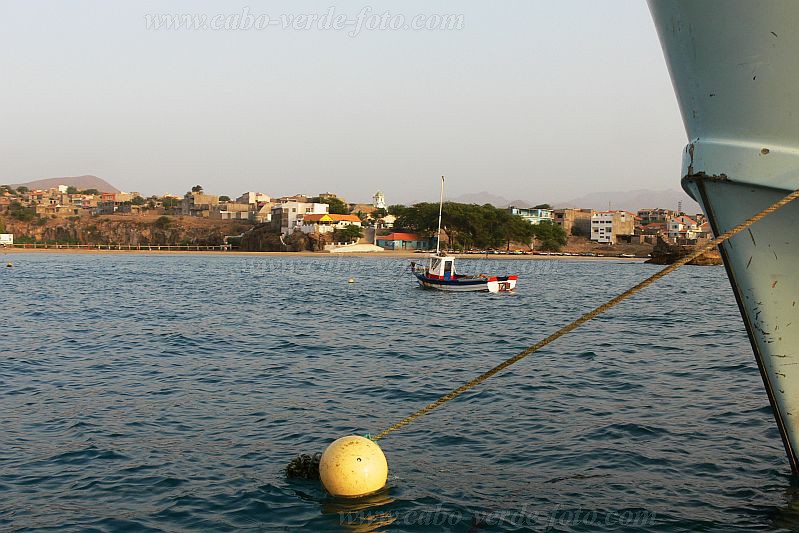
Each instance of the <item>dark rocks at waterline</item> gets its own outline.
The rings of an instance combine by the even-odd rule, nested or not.
[[[242,235],[239,249],[243,251],[251,251],[256,252],[260,251],[271,252],[291,251],[295,252],[304,251],[322,252],[326,244],[333,242],[330,234],[307,234],[300,231],[296,231],[285,236],[281,236],[270,223],[257,225]]]
[[[672,264],[695,251],[699,247],[696,245],[680,245],[667,243],[659,237],[651,253],[651,258],[645,262],[648,263],[662,265]],[[705,253],[686,264],[698,266],[713,266],[722,264],[721,256],[718,250],[713,250]]]

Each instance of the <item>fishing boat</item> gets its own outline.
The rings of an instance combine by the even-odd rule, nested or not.
[[[748,0],[648,0],[672,79],[689,141],[683,152],[682,186],[701,206],[718,236],[799,187],[799,31],[799,3],[794,0],[753,1]],[[799,203],[793,201],[720,246],[720,250],[793,472],[799,474],[799,290],[799,232]]]
[[[426,266],[411,262],[411,270],[422,288],[453,292],[488,292],[493,293],[510,292],[515,289],[518,277],[514,275],[504,276],[491,276],[484,274],[473,275],[457,274],[455,264],[455,257],[441,252],[440,247],[440,238],[443,207],[444,183],[443,175],[441,181],[441,190],[436,241],[436,252],[428,257]]]

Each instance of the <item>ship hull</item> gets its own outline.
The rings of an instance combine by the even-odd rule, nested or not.
[[[649,5],[665,55],[689,141],[683,152],[682,186],[702,207],[718,236],[799,187],[799,61],[799,32],[794,31],[799,19],[799,2],[784,0],[764,2],[744,0],[649,0]],[[796,243],[799,227],[799,203],[791,203],[719,247],[793,472],[799,473],[799,306],[799,248]]]

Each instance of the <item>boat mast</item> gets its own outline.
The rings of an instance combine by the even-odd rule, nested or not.
[[[438,220],[437,242],[436,247],[436,255],[438,255],[440,250],[440,237],[442,217],[443,200],[444,190],[444,175],[441,178],[441,183],[440,200]]]

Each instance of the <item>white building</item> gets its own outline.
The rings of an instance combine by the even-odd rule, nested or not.
[[[385,209],[386,207],[385,197],[381,191],[377,191],[373,197],[373,206],[377,209]]]
[[[699,225],[692,218],[685,216],[676,216],[668,219],[668,234],[669,238],[674,239],[683,238],[691,240],[696,239],[702,231]]]
[[[257,192],[244,192],[241,196],[237,198],[236,203],[250,204],[267,203],[271,203],[271,197],[263,193]]]
[[[538,208],[519,208],[511,205],[507,210],[513,215],[520,216],[529,223],[534,225],[539,224],[544,221],[554,222],[554,214],[552,209]]]
[[[315,214],[316,215],[327,214],[329,209],[329,205],[324,203],[288,202],[277,204],[272,207],[271,219],[274,224],[279,224],[280,232],[285,235],[293,232],[297,228],[301,226],[305,215]]]
[[[13,234],[1,233],[0,234],[0,246],[13,245],[14,241],[13,238]]]
[[[343,229],[350,225],[361,227],[362,223],[358,216],[349,214],[309,214],[304,216],[301,229],[305,233],[330,233],[338,229]]]
[[[624,211],[604,211],[593,213],[591,219],[591,240],[604,244],[616,244],[616,235],[630,235],[634,233],[634,214]]]

